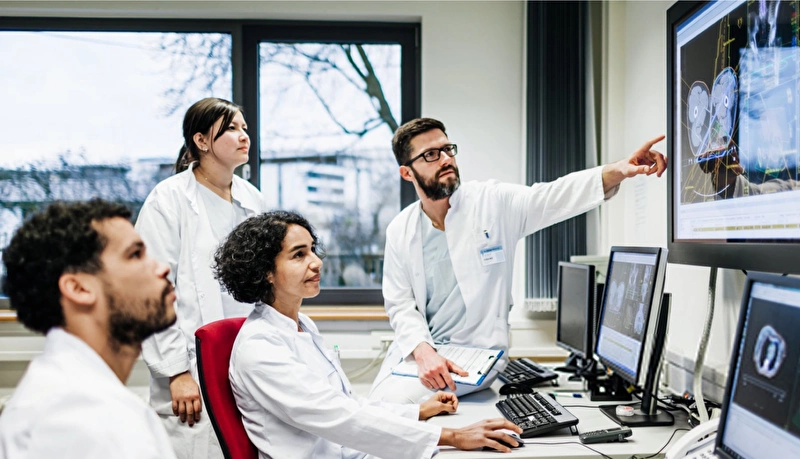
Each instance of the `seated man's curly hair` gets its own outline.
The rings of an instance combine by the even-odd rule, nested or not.
[[[3,290],[9,296],[11,307],[16,310],[18,320],[31,330],[46,333],[53,327],[66,325],[61,303],[59,280],[63,274],[82,272],[92,274],[99,272],[102,268],[100,256],[108,242],[92,225],[116,217],[130,220],[131,211],[122,205],[97,199],[86,202],[68,203],[56,202],[26,221],[18,230],[3,252],[3,260],[7,273],[3,283]]]
[[[282,249],[288,225],[294,224],[303,227],[310,233],[313,243],[312,250],[322,259],[322,249],[315,231],[309,222],[299,214],[287,211],[273,211],[249,218],[237,226],[222,243],[214,255],[213,269],[216,278],[237,301],[244,303],[255,303],[259,301],[269,304],[274,303],[273,286],[267,280],[267,274],[275,271],[275,259]]]

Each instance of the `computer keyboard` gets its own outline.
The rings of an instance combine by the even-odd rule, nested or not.
[[[522,394],[510,395],[504,400],[497,402],[496,406],[503,416],[517,425],[523,430],[521,437],[528,438],[544,434],[549,432],[578,424],[578,419],[549,395],[542,393],[535,392],[531,394]]]
[[[498,378],[505,384],[519,384],[529,386],[534,386],[549,381],[558,379],[558,374],[553,371],[542,366],[541,365],[526,358],[522,358],[510,361]]]

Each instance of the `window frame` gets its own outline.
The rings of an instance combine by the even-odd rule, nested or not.
[[[250,127],[251,143],[250,168],[249,181],[260,190],[260,137],[258,115],[258,43],[265,41],[278,41],[293,43],[401,44],[401,95],[400,124],[421,116],[421,85],[420,24],[416,22],[299,21],[285,20],[126,18],[11,17],[10,17],[1,17],[0,31],[120,32],[209,33],[231,34],[232,101],[243,107]],[[305,305],[353,306],[384,305],[381,288],[323,288],[316,298],[304,300]],[[412,184],[397,177],[400,182],[400,210],[418,199]],[[8,299],[0,299],[0,309],[9,308]]]

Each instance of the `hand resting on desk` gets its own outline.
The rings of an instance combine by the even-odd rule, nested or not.
[[[434,416],[445,413],[453,413],[457,411],[458,403],[458,399],[455,394],[439,391],[429,399],[421,404],[419,410],[419,420],[426,420]]]

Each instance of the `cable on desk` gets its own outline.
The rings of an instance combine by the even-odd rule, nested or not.
[[[531,442],[526,439],[524,445],[542,445],[546,446],[551,445],[566,445],[573,444],[581,446],[594,452],[600,455],[605,458],[609,459],[613,459],[612,457],[605,454],[582,443],[577,442],[573,441],[565,442]]]
[[[676,428],[665,444],[655,453],[651,455],[647,456],[642,456],[634,455],[629,459],[649,459],[654,457],[661,453],[670,443],[674,437],[677,432],[682,431],[690,431],[690,429],[684,428]]]

